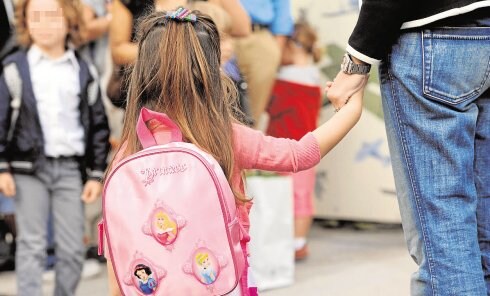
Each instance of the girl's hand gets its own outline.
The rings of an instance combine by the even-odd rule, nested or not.
[[[1,192],[7,197],[14,197],[16,193],[16,189],[15,182],[11,173],[0,173],[0,192]]]
[[[92,203],[101,195],[102,189],[102,184],[99,182],[94,180],[90,180],[86,182],[82,195],[82,200],[86,203]]]
[[[362,112],[362,102],[364,90],[364,87],[367,81],[367,76],[361,85],[361,88],[350,96],[347,101],[342,107],[336,109],[337,113],[326,122],[313,131],[313,134],[317,139],[322,157],[335,147],[352,128],[358,121]],[[328,91],[332,85],[332,82],[328,82],[325,89]]]
[[[366,84],[369,77],[368,75],[350,74],[346,74],[340,70],[333,82],[328,82],[326,88],[327,93],[327,97],[337,111],[344,106],[353,95],[361,90],[363,90]]]

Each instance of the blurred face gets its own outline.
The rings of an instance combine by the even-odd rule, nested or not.
[[[30,0],[27,6],[26,17],[27,15],[27,26],[33,43],[43,48],[50,48],[64,46],[67,35],[67,26],[63,11],[57,0]]]

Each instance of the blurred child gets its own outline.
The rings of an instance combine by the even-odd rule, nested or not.
[[[48,218],[52,212],[55,248],[57,258],[55,295],[73,295],[80,279],[84,256],[83,231],[84,218],[82,201],[89,203],[97,199],[101,191],[100,179],[105,169],[108,150],[108,126],[95,75],[91,73],[88,65],[70,46],[80,44],[80,3],[76,0],[23,0],[18,3],[18,25],[17,30],[19,42],[24,48],[4,59],[4,73],[0,78],[0,191],[9,198],[15,195],[15,203],[18,235],[17,240],[16,266],[18,295],[42,295],[42,275],[46,258],[47,232]],[[22,82],[21,93],[13,94],[12,88]],[[10,104],[19,97],[21,104]],[[17,75],[7,77],[14,69]],[[17,76],[19,81],[11,81]]]
[[[273,88],[271,102],[267,110],[270,116],[270,122],[267,132],[270,136],[291,138],[297,140],[301,139],[304,135],[316,128],[321,101],[320,73],[315,64],[319,59],[319,50],[315,46],[317,38],[316,32],[305,22],[295,24],[294,32],[287,42],[283,53],[282,64]],[[306,258],[308,254],[306,239],[311,225],[313,213],[313,193],[315,182],[315,168],[293,174],[295,229],[295,258],[298,260]]]
[[[295,172],[311,168],[342,139],[360,118],[362,106],[362,92],[356,93],[346,105],[327,122],[311,133],[306,134],[300,141],[265,136],[260,132],[240,124],[234,116],[232,107],[237,95],[230,91],[230,80],[220,72],[221,57],[219,33],[213,21],[207,16],[195,11],[189,16],[187,11],[173,18],[165,12],[156,12],[148,16],[142,23],[140,28],[138,49],[139,55],[132,72],[121,147],[112,166],[116,166],[120,160],[141,150],[142,146],[138,139],[136,130],[137,122],[143,107],[158,112],[164,113],[178,125],[184,140],[194,144],[214,157],[220,165],[234,193],[238,212],[239,222],[246,232],[249,228],[249,212],[251,204],[244,194],[243,170],[256,169],[289,172]],[[228,295],[257,295],[256,288],[249,286],[247,267],[241,273],[239,286]],[[108,260],[108,269],[113,295],[119,294],[111,264]],[[167,129],[154,120],[146,123],[156,136],[160,128]],[[242,247],[247,255],[247,236],[243,235]],[[195,204],[199,209],[207,205]]]

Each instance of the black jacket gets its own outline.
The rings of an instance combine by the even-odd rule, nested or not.
[[[6,4],[10,4],[13,10],[13,3],[9,0],[0,0],[0,28],[2,28],[0,31],[0,61],[15,49],[16,44],[14,36],[13,19],[13,15],[7,13],[7,9]],[[0,74],[2,70],[2,65],[0,63]]]
[[[361,53],[371,58],[378,60],[382,60],[390,50],[400,34],[402,25],[407,28],[412,27],[417,27],[427,24],[424,19],[431,16],[449,17],[466,12],[471,9],[490,6],[490,1],[480,0],[363,0],[361,9],[358,21],[352,34],[349,39],[349,46]],[[457,8],[461,10],[449,10]]]
[[[7,135],[10,125],[12,111],[10,105],[12,99],[6,83],[4,75],[0,76],[0,172],[9,171],[16,173],[33,173],[45,161],[43,133],[38,113],[36,100],[31,83],[29,67],[26,50],[19,50],[3,60],[4,68],[11,63],[16,63],[22,82],[22,96],[19,114],[11,141],[7,143]],[[109,127],[99,88],[90,71],[88,64],[77,55],[77,59],[80,67],[80,120],[84,130],[85,144],[86,149],[84,157],[80,159],[82,172],[87,178],[98,179],[102,177],[107,165],[107,158],[109,150]]]

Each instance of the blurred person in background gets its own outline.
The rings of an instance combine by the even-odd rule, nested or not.
[[[88,44],[89,54],[98,71],[99,77],[103,77],[106,69],[106,61],[108,45],[108,34],[110,23],[112,19],[111,9],[112,7],[111,1],[105,0],[82,0],[83,4],[84,38]]]
[[[14,197],[18,231],[16,261],[18,295],[41,295],[42,287],[41,279],[46,259],[48,220],[52,213],[57,262],[55,295],[74,295],[79,280],[84,258],[83,229],[83,202],[93,202],[100,194],[102,186],[100,180],[106,165],[109,132],[104,109],[97,86],[96,73],[91,73],[88,65],[73,48],[81,44],[83,24],[80,18],[81,8],[79,1],[35,0],[24,0],[18,2],[17,25],[18,42],[23,47],[3,60],[4,70],[0,80],[0,191],[7,197]],[[21,85],[20,94],[12,92],[16,85]],[[13,99],[20,99],[20,104],[10,105]]]
[[[320,50],[316,47],[317,35],[313,28],[305,20],[295,24],[292,36],[287,39],[282,57],[282,65],[279,70],[272,92],[271,100],[267,110],[270,116],[267,134],[276,137],[281,137],[299,140],[309,132],[315,130],[321,105],[322,91],[320,85],[320,72],[316,64],[320,59]],[[294,203],[294,217],[295,239],[294,244],[296,261],[304,259],[308,256],[307,238],[311,225],[314,211],[313,204],[313,197],[316,174],[315,168],[302,171],[292,174]]]
[[[94,77],[103,88],[102,78],[104,77],[107,63],[108,37],[108,31],[111,18],[111,3],[106,0],[82,0],[83,7],[82,13],[83,29],[81,32],[83,46],[79,50],[85,59],[95,66],[97,77]],[[82,278],[89,277],[99,273],[101,269],[99,265],[99,261],[105,261],[103,257],[97,255],[97,246],[98,240],[96,228],[102,214],[102,208],[101,201],[99,200],[93,203],[86,204],[84,208],[85,212],[85,242],[87,246],[87,252],[86,256],[88,260],[85,261],[82,274]],[[54,270],[56,263],[53,224],[53,219],[51,216],[48,225],[48,247],[47,251],[48,255],[46,266],[46,271],[43,275],[43,280],[54,280],[55,274]],[[102,89],[102,96],[104,93],[104,89]]]
[[[14,3],[10,0],[0,0],[0,7],[0,32],[0,73],[2,73],[3,68],[2,63],[3,59],[16,48],[15,35],[15,18]],[[0,233],[11,233],[13,238],[12,242],[4,241],[6,237],[0,237],[0,242],[4,243],[8,248],[3,256],[2,261],[0,261],[0,271],[7,270],[13,270],[14,266],[16,226],[15,225],[15,214],[14,202],[12,198],[8,198],[1,194],[0,195],[0,216],[5,222],[6,229]]]
[[[290,0],[240,0],[243,6],[249,15],[252,21],[252,34],[245,38],[237,39],[235,46],[238,63],[248,85],[247,87],[249,98],[252,117],[257,128],[261,125],[260,119],[269,102],[271,92],[281,60],[281,54],[286,42],[287,36],[291,35],[293,28],[293,22],[290,5]]]
[[[11,0],[0,0],[0,55],[0,61],[10,53],[16,48],[15,33],[15,8],[14,10],[15,3]],[[0,74],[2,71],[2,67],[0,63]]]

